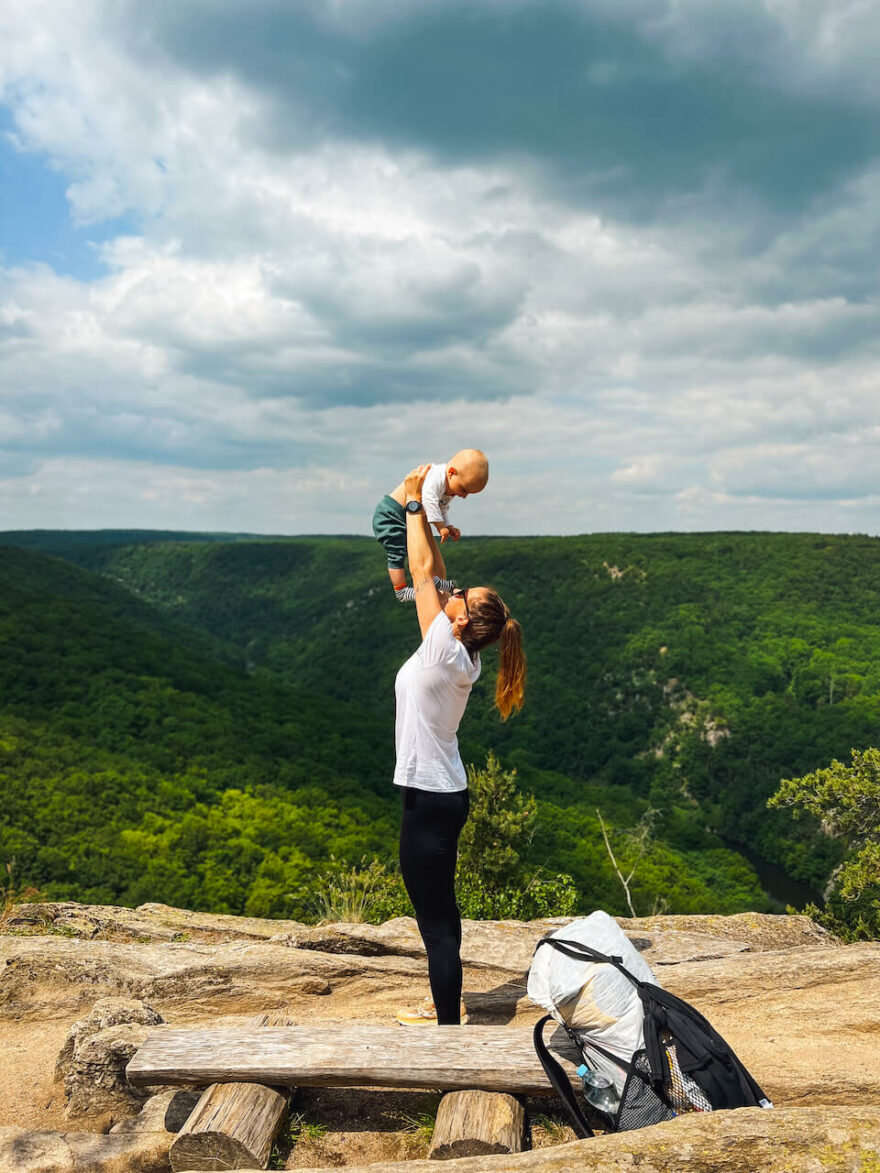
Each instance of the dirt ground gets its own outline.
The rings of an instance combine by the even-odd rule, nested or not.
[[[390,1091],[386,1089],[302,1089],[293,1104],[294,1119],[301,1115],[304,1125],[284,1168],[291,1169],[413,1159],[426,1157],[431,1134],[425,1125],[436,1113],[441,1093]],[[523,1101],[532,1124],[531,1147],[536,1148],[575,1139],[574,1131],[562,1122],[560,1112],[552,1103],[530,1098]]]
[[[70,1127],[64,1116],[65,1098],[62,1084],[53,1082],[55,1061],[72,1022],[21,1022],[0,1020],[0,1126],[13,1126],[26,1128],[63,1129]]]

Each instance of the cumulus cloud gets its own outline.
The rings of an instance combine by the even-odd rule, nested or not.
[[[85,278],[22,262],[0,271],[0,493],[5,525],[178,525],[262,531],[367,531],[372,501],[420,459],[443,459],[464,443],[486,447],[494,461],[491,491],[461,509],[464,532],[570,532],[593,529],[762,525],[837,529],[863,525],[880,493],[876,455],[880,323],[875,258],[880,239],[880,139],[875,66],[880,8],[873,0],[740,0],[708,6],[695,0],[561,0],[557,3],[355,0],[290,5],[279,0],[125,3],[17,1],[0,11],[0,97],[11,115],[10,148],[36,156],[65,177],[71,220],[86,227],[127,217],[126,232],[95,244],[103,272]]]

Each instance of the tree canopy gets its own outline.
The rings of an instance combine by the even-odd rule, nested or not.
[[[394,859],[397,813],[391,787],[394,675],[418,641],[414,614],[391,599],[376,543],[356,538],[257,539],[242,535],[168,541],[166,535],[6,534],[0,570],[0,778],[5,799],[0,817],[0,860],[15,854],[23,878],[54,895],[126,903],[150,899],[270,915],[297,915],[290,897],[333,858],[353,867],[364,857]],[[492,708],[495,654],[490,648],[461,730],[462,756],[481,770],[491,750],[502,772],[512,771],[533,816],[521,861],[528,870],[571,875],[581,908],[626,912],[624,897],[605,848],[597,808],[617,851],[648,810],[656,811],[650,845],[633,879],[633,901],[648,912],[662,898],[672,912],[717,912],[769,907],[753,868],[737,849],[778,866],[815,900],[851,849],[845,837],[820,828],[826,813],[805,804],[798,820],[786,804],[766,805],[782,778],[799,778],[875,744],[880,712],[879,541],[867,538],[798,534],[595,535],[571,538],[466,539],[449,553],[450,572],[464,585],[495,585],[523,624],[530,671],[525,710],[502,726]]]

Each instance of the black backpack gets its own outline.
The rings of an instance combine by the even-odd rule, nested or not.
[[[620,957],[604,955],[576,941],[547,936],[539,941],[535,950],[547,944],[573,959],[611,964],[635,986],[644,1012],[644,1048],[634,1053],[629,1063],[581,1033],[561,1024],[587,1062],[585,1047],[594,1049],[625,1071],[625,1082],[614,1119],[602,1118],[599,1126],[608,1131],[624,1131],[671,1119],[683,1111],[706,1111],[752,1106],[773,1107],[765,1094],[723,1038],[697,1010],[683,1000],[652,983],[640,981],[625,968]],[[543,1040],[544,1025],[554,1017],[548,1014],[534,1026],[534,1046],[548,1079],[565,1104],[577,1134],[582,1137],[595,1136],[590,1120],[579,1104],[565,1071],[549,1052]]]

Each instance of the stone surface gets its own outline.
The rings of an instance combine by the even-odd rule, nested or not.
[[[108,1112],[114,1120],[139,1112],[146,1092],[130,1087],[124,1074],[127,1063],[146,1038],[150,1029],[164,1023],[162,1016],[139,1000],[119,998],[102,998],[95,1003],[88,1015],[73,1024],[62,1046],[55,1064],[55,1081],[62,1080],[67,1100],[65,1114],[70,1120],[90,1116],[97,1131],[97,1117]]]
[[[157,903],[146,903],[137,907],[136,913],[150,922],[169,928],[192,934],[200,933],[215,936],[224,940],[244,939],[255,940],[267,939],[280,932],[296,933],[309,928],[300,922],[283,919],[268,919],[195,911]]]
[[[199,1087],[192,1090],[186,1089],[179,1089],[175,1091],[168,1105],[164,1118],[164,1128],[169,1132],[178,1133],[187,1121],[197,1105],[205,1088]]]
[[[269,943],[232,942],[216,944],[175,942],[138,944],[62,937],[0,935],[0,1017],[55,1020],[59,1015],[81,1012],[99,997],[124,996],[157,1005],[186,1007],[189,1014],[215,1012],[225,1006],[255,1012],[288,999],[294,978],[318,977],[337,986],[368,978],[386,982],[390,975],[422,976],[425,963],[413,958],[390,956],[370,958],[358,955],[346,958]]]
[[[87,1055],[94,1084],[109,1078],[108,1108],[91,1103],[88,1127],[95,1131],[113,1117],[111,1137],[126,1134],[140,1103],[117,1082],[135,1028],[157,1031],[162,1024],[116,1022],[112,999],[141,1003],[176,1027],[241,1026],[254,1013],[279,1008],[298,1022],[337,1026],[341,1034],[350,1023],[390,1023],[397,1008],[417,1003],[428,991],[425,959],[414,922],[404,917],[383,926],[343,925],[316,926],[194,913],[152,904],[134,910],[93,908],[69,903],[33,906],[20,925],[0,937],[0,1124],[65,1131],[64,1084],[51,1084],[53,1068],[76,1022],[98,1005],[95,1034],[118,1027],[124,1031]],[[665,986],[694,1003],[729,1041],[778,1105],[816,1109],[836,1105],[855,1112],[880,1101],[880,944],[842,945],[801,917],[743,915],[735,917],[659,917],[620,921]],[[541,1013],[525,998],[525,973],[536,939],[565,921],[464,924],[464,996],[474,1024],[529,1026]],[[383,1158],[395,1148],[358,1148],[340,1133],[331,1150],[362,1162],[370,1151]],[[371,1113],[380,1093],[364,1093],[364,1112]],[[301,1149],[298,1164],[316,1165],[318,1160]],[[40,922],[39,909],[56,918]],[[142,1132],[151,1116],[139,1117]]]
[[[176,1133],[185,1122],[200,1098],[201,1090],[180,1090],[172,1088],[167,1088],[145,1100],[138,1114],[114,1124],[109,1131],[113,1134],[130,1134],[138,1132],[162,1132]]]
[[[115,940],[129,939],[144,942],[160,940],[226,941],[235,940],[263,940],[281,932],[294,933],[307,927],[295,921],[240,917],[232,915],[198,912],[155,903],[144,904],[135,909],[117,906],[94,906],[65,902],[24,903],[16,905],[7,925],[13,929],[49,927],[66,930],[73,934],[91,938],[99,934]]]
[[[316,976],[302,976],[291,980],[288,987],[292,991],[313,996],[325,996],[330,994],[332,990],[331,984],[326,979]]]
[[[15,907],[7,926],[14,931],[52,929],[89,939],[199,942],[264,941],[337,954],[422,956],[424,952],[413,917],[399,917],[378,926],[338,924],[308,926],[296,921],[255,918],[192,911],[156,903],[143,904],[134,909],[115,906],[91,906],[69,901],[20,904]],[[750,951],[836,943],[833,937],[806,917],[745,913],[732,916],[660,916],[644,918],[616,918],[626,933],[634,938],[683,941],[692,933],[696,942],[716,942],[726,940]],[[570,922],[572,918],[547,918],[531,922],[503,921],[463,922],[464,948],[468,950],[472,964],[528,968],[530,949],[538,937]],[[517,950],[515,962],[503,955],[513,945]],[[646,948],[656,948],[657,940]]]
[[[138,1023],[123,1023],[105,1028],[82,1040],[75,1053],[64,1081],[65,1091],[68,1098],[65,1114],[68,1119],[93,1118],[103,1112],[110,1112],[116,1119],[139,1112],[150,1089],[134,1089],[128,1083],[125,1072],[126,1066],[154,1028]]]
[[[693,932],[716,939],[731,939],[746,945],[750,951],[775,950],[817,945],[834,946],[842,943],[826,930],[804,915],[782,915],[751,913],[741,913],[727,916],[717,915],[669,915],[640,918],[617,918],[620,925],[629,932],[676,934]]]
[[[564,1144],[519,1154],[483,1156],[445,1161],[443,1173],[642,1173],[875,1173],[880,1167],[880,1109],[866,1106],[860,1109],[827,1108],[774,1110],[748,1109],[684,1117],[646,1129]],[[399,1173],[401,1166],[397,1162],[348,1167],[350,1173]],[[437,1164],[426,1160],[406,1162],[405,1173],[436,1173]],[[316,1166],[299,1173],[320,1173]],[[240,1169],[235,1173],[259,1173],[255,1170]]]
[[[839,942],[805,916],[771,916],[764,914],[742,914],[730,917],[690,916],[686,917],[616,918],[624,931],[651,966],[675,965],[683,961],[714,959],[746,951],[784,949]],[[531,922],[505,921],[464,921],[462,927],[462,960],[467,965],[527,973],[537,939],[571,922],[572,918],[550,918]],[[399,917],[377,926],[334,924],[302,929],[292,935],[298,948],[337,954],[424,956],[424,949],[414,917]]]
[[[108,1027],[124,1023],[139,1023],[145,1025],[159,1025],[163,1021],[162,1016],[139,1000],[112,997],[98,999],[87,1016],[75,1022],[69,1031],[56,1061],[55,1080],[64,1079],[70,1072],[76,1051],[86,1039]]]
[[[171,1173],[168,1152],[172,1137],[166,1133],[143,1132],[133,1135],[102,1135],[89,1132],[66,1132],[0,1127],[0,1170],[4,1173]]]
[[[307,930],[315,935],[308,949],[264,940],[143,943],[48,936],[0,936],[0,1019],[38,1021],[79,1013],[103,994],[139,999],[178,1025],[236,1024],[235,1016],[281,1006],[298,1022],[388,1021],[398,1006],[414,1002],[427,990],[426,970],[413,922],[400,917],[382,926],[338,925]],[[775,1100],[804,1104],[880,1102],[880,944],[842,945],[819,932],[819,944],[804,917],[735,917],[651,918],[629,930],[650,961],[652,949],[660,982],[696,1005],[730,1042]],[[464,932],[465,997],[473,1022],[484,1025],[534,1022],[540,1013],[525,997],[524,964],[538,938],[560,921],[467,923]],[[126,1049],[138,1036],[132,1029],[107,1039],[103,1054],[90,1052],[82,1079],[110,1083],[103,1101],[82,1105],[83,1111],[115,1110],[129,1116],[137,1105],[127,1097],[119,1072]],[[354,943],[365,938],[383,953],[329,952],[313,947],[320,942],[327,948],[342,938]],[[330,985],[331,995],[316,996]]]

